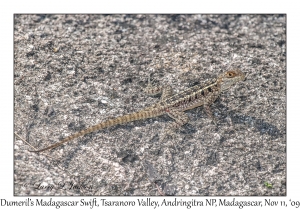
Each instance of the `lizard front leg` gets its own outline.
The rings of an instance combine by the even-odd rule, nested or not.
[[[209,105],[205,104],[204,103],[203,107],[205,111],[208,116],[212,121],[215,125],[216,124],[216,120],[214,116],[213,115],[212,111]]]
[[[219,96],[219,92],[216,92],[215,94],[210,97],[207,98],[204,102],[203,107],[205,111],[208,116],[212,121],[215,124],[217,124],[216,121],[215,117],[214,117],[211,109],[210,106],[218,97]]]

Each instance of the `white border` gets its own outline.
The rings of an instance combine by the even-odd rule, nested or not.
[[[298,177],[300,170],[298,165],[300,148],[299,145],[299,107],[299,81],[300,76],[299,61],[299,34],[300,17],[296,1],[253,0],[249,1],[234,0],[230,1],[219,0],[191,1],[187,0],[178,2],[174,1],[151,0],[146,3],[140,0],[132,1],[84,1],[80,2],[72,1],[59,1],[55,0],[47,1],[19,1],[15,0],[8,3],[1,3],[0,21],[1,25],[0,41],[1,45],[0,90],[1,95],[0,112],[1,119],[0,123],[1,133],[0,159],[1,163],[0,184],[0,199],[4,198],[8,200],[25,200],[27,197],[13,197],[13,108],[13,14],[16,13],[222,13],[287,13],[287,69],[287,80],[288,84],[287,91],[288,103],[287,120],[287,153],[288,159],[287,182],[287,197],[271,197],[272,200],[285,201],[288,203],[290,199],[300,201],[299,196],[300,182]],[[268,197],[238,197],[237,200],[263,200]],[[55,200],[71,200],[76,199],[71,197],[60,197]],[[201,201],[205,197],[199,197]],[[156,197],[155,200],[161,200]]]

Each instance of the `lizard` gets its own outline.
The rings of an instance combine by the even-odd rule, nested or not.
[[[222,92],[230,88],[240,81],[245,80],[245,75],[240,69],[235,69],[224,72],[216,78],[202,85],[196,85],[185,90],[177,94],[173,94],[170,86],[162,87],[164,86],[156,87],[152,86],[149,79],[148,85],[144,91],[150,95],[154,95],[162,93],[160,101],[153,105],[136,112],[111,119],[105,121],[78,132],[65,138],[54,144],[39,150],[34,150],[30,152],[41,152],[59,147],[65,143],[77,138],[98,130],[133,121],[156,117],[166,114],[175,120],[169,127],[175,130],[190,121],[184,111],[192,109],[196,107],[203,106],[208,116],[213,118],[211,110],[209,106],[217,99]]]

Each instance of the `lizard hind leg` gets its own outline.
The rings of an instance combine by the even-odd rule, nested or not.
[[[173,88],[172,90],[171,86],[167,86],[163,88],[162,91],[161,101],[162,101],[171,96],[172,96],[173,92]]]
[[[168,116],[169,116],[175,120],[176,121],[172,123],[167,127],[167,131],[174,131],[178,129],[183,125],[187,123],[188,123],[189,119],[187,115],[183,112],[175,110],[171,110],[167,112]]]
[[[164,86],[153,85],[151,81],[150,74],[148,78],[148,83],[146,88],[144,90],[145,94],[152,96],[154,96],[158,94],[162,94],[161,97],[160,101],[162,101],[171,96],[172,96],[173,92],[173,90],[170,85]]]
[[[158,94],[162,93],[163,89],[163,87],[161,86],[154,86],[151,81],[150,76],[151,75],[149,75],[147,87],[144,90],[145,94],[149,95],[150,96],[154,96]]]

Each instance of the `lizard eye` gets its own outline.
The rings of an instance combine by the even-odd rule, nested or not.
[[[236,73],[232,71],[230,71],[226,73],[226,76],[230,78],[234,77],[235,75],[236,77]]]

